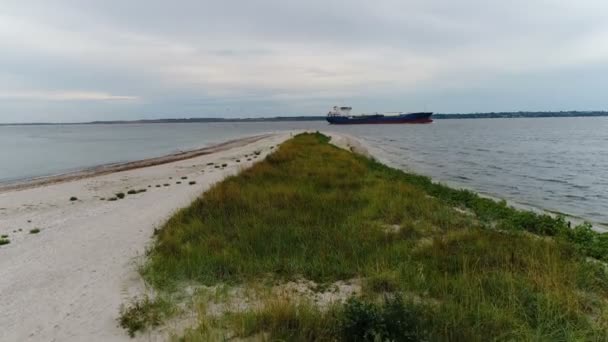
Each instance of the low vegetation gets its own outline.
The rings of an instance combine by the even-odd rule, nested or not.
[[[125,193],[121,192],[115,194],[116,198],[121,199],[125,198]]]
[[[0,246],[10,244],[10,240],[6,238],[0,238]]]
[[[77,197],[73,196],[72,197],[71,196],[69,200],[72,201],[76,201],[79,199]]]
[[[191,181],[190,180],[189,185],[195,185],[196,183],[196,181]]]
[[[120,310],[120,316],[119,323],[122,328],[126,329],[131,337],[135,337],[135,332],[141,330],[145,327],[155,327],[159,325],[165,317],[167,317],[173,309],[166,301],[159,299],[153,301],[146,297],[142,299],[134,299],[132,303],[127,307],[123,306]]]
[[[141,271],[145,280],[160,294],[183,293],[186,287],[276,288],[300,278],[315,284],[313,291],[325,291],[341,281],[358,280],[361,290],[344,301],[338,296],[327,306],[320,305],[305,295],[267,296],[257,304],[219,312],[208,309],[197,291],[192,295],[200,325],[186,331],[182,339],[189,341],[225,339],[231,337],[271,340],[414,341],[562,340],[608,340],[608,271],[603,261],[608,261],[608,236],[593,232],[587,223],[571,229],[563,218],[513,209],[506,204],[432,182],[429,178],[392,169],[373,160],[336,148],[321,134],[301,134],[280,146],[263,161],[217,184],[187,208],[180,211],[155,233],[155,242]],[[158,324],[154,306],[171,307],[180,304],[175,301],[149,301],[123,310],[120,323],[132,333]]]
[[[40,233],[41,230],[39,228],[36,228],[32,229],[28,232],[31,234],[36,234]]]

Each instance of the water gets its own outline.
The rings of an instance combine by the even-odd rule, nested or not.
[[[463,187],[514,202],[580,217],[595,222],[608,222],[608,118],[544,118],[540,119],[495,119],[439,120],[430,125],[391,125],[329,126],[323,122],[151,124],[64,126],[0,126],[0,182],[65,172],[106,163],[127,161],[164,155],[173,152],[206,146],[242,136],[291,129],[335,130],[351,134],[363,139],[381,159],[393,166],[427,175],[451,185]]]

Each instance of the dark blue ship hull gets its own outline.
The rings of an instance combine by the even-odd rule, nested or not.
[[[407,124],[426,123],[430,123],[434,120],[431,119],[432,112],[421,112],[417,113],[413,113],[390,116],[386,116],[381,114],[372,115],[350,116],[328,116],[327,121],[331,124]]]

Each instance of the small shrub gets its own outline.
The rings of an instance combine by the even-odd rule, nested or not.
[[[224,163],[220,166],[225,167],[229,164]]]
[[[3,245],[9,244],[10,242],[10,240],[5,238],[0,238],[0,246]]]
[[[164,184],[162,184],[166,187],[170,186],[170,184],[166,183]]]
[[[191,181],[190,180],[189,185],[193,185],[196,184],[196,181]]]
[[[156,187],[159,188],[162,186],[159,184],[157,184]]]
[[[214,163],[212,162],[210,162],[206,164],[209,165],[207,166],[214,165]]]
[[[121,192],[119,193],[117,193],[115,194],[117,198],[122,199],[125,197],[125,194]]]
[[[345,303],[342,317],[339,328],[345,341],[417,341],[424,340],[423,336],[419,336],[417,327],[421,324],[419,322],[421,314],[418,309],[404,301],[401,295],[397,295],[393,297],[385,297],[384,305],[368,303],[355,298],[351,298]]]
[[[240,163],[240,159],[236,159],[236,162],[239,163]]]
[[[127,307],[122,306],[120,310],[120,315],[118,319],[120,326],[128,331],[129,336],[134,337],[136,332],[144,330],[149,327],[157,327],[168,314],[168,303],[161,300],[152,301],[147,297],[142,300],[135,300]]]
[[[140,193],[147,192],[147,189],[143,188],[138,190],[137,189],[137,193]]]
[[[102,200],[102,201],[106,199],[105,197],[101,197],[100,200]]]
[[[135,190],[129,190],[127,193],[127,194],[132,195],[132,194],[136,194],[138,192]]]
[[[218,165],[213,166],[216,168],[220,168],[220,166]]]
[[[28,232],[31,234],[38,234],[41,230],[37,228],[33,228],[35,229],[32,229]]]
[[[188,177],[186,176],[180,178],[183,180],[188,179]]]
[[[76,201],[79,199],[77,197],[73,196],[71,198],[70,196],[70,201]]]
[[[8,234],[2,234],[0,237],[1,238],[6,239],[4,238],[8,238]]]
[[[117,197],[112,197],[107,199],[109,200],[107,201],[116,201],[117,199]]]
[[[177,181],[176,184],[182,184],[182,182],[181,181]]]

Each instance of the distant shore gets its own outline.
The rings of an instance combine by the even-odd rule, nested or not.
[[[267,117],[235,118],[222,118],[218,117],[202,118],[149,119],[135,120],[100,121],[63,123],[57,122],[12,123],[0,123],[0,126],[19,126],[42,125],[83,125],[106,124],[141,124],[186,123],[230,123],[237,122],[241,123],[254,122],[283,122],[306,121],[325,121],[326,116],[312,115],[310,116],[289,116]],[[492,112],[470,113],[437,113],[433,114],[433,119],[477,119],[500,118],[550,118],[573,117],[608,117],[608,111],[561,111],[557,112],[547,111],[519,111],[517,112]]]

